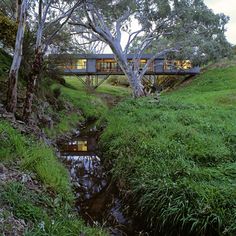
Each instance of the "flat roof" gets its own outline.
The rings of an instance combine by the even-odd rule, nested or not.
[[[49,57],[58,57],[58,56],[62,58],[79,59],[114,59],[115,57],[115,55],[113,54],[49,54]],[[143,59],[148,59],[152,58],[154,54],[142,54],[140,58]],[[135,54],[128,54],[127,57],[128,59],[132,59],[135,58]],[[158,59],[164,59],[164,56],[159,56],[155,58]]]

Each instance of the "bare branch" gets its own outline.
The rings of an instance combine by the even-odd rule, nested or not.
[[[126,54],[128,53],[128,49],[129,47],[132,43],[138,36],[142,31],[143,33],[143,29],[141,29],[139,30],[134,32],[130,34],[126,45],[124,51],[125,55]]]
[[[44,24],[46,20],[47,15],[50,7],[52,3],[52,0],[50,1],[49,2],[46,6],[46,8],[43,15],[42,20],[42,24]]]
[[[45,44],[44,52],[42,53],[45,53],[47,51],[48,47],[52,40],[55,36],[62,28],[68,21],[76,8],[84,2],[84,0],[81,0],[79,1],[71,8],[69,13],[67,15],[66,19],[64,21],[57,30],[55,30],[53,34],[50,37]]]
[[[116,39],[119,43],[121,40],[121,31],[122,23],[130,17],[131,12],[129,8],[128,9],[125,13],[125,14],[120,17],[116,22],[116,35],[117,33],[116,38]]]
[[[64,12],[55,19],[48,24],[45,28],[45,30],[46,30],[52,26],[54,24],[61,21],[63,19],[69,16],[71,17],[71,16],[76,8],[82,4],[85,0],[80,0],[79,2],[78,0],[76,4],[75,2],[75,5],[69,9],[65,12]]]

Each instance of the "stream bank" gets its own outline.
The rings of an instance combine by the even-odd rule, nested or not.
[[[104,166],[102,153],[100,151],[98,145],[98,141],[101,131],[97,129],[94,121],[86,124],[83,129],[77,131],[75,135],[69,141],[57,143],[60,151],[60,157],[62,161],[68,169],[70,174],[76,196],[76,208],[79,213],[88,224],[92,226],[97,225],[107,229],[110,235],[119,236],[125,235],[129,236],[142,235],[148,235],[142,227],[141,222],[136,219],[133,219],[127,210],[121,196],[118,188],[116,184],[112,182],[111,177],[108,173],[108,168]]]

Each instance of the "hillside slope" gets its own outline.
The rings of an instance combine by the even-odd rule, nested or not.
[[[78,213],[74,208],[74,194],[68,171],[57,158],[55,147],[49,145],[50,143],[45,134],[43,129],[47,131],[54,138],[68,132],[91,114],[91,110],[97,111],[96,115],[106,110],[106,106],[99,99],[95,104],[96,97],[92,95],[86,97],[89,106],[88,110],[84,110],[80,104],[72,104],[73,97],[66,98],[57,93],[49,86],[53,83],[57,83],[49,78],[41,78],[37,96],[34,100],[34,110],[33,119],[34,123],[28,126],[21,121],[17,120],[22,112],[23,104],[25,93],[25,84],[20,76],[18,85],[18,100],[17,113],[19,114],[15,120],[12,115],[6,113],[5,106],[7,87],[7,76],[11,62],[11,57],[0,49],[0,190],[0,235],[95,235],[108,235],[105,231],[100,228],[87,226]],[[79,98],[86,95],[80,91],[76,91]],[[47,140],[47,144],[43,142]]]
[[[107,117],[108,124],[101,138],[101,142],[107,159],[113,163],[112,173],[120,182],[124,188],[132,191],[133,201],[138,215],[140,211],[155,236],[159,231],[167,235],[236,235],[236,124],[235,120],[236,114],[236,67],[229,67],[209,70],[196,78],[192,83],[172,92],[162,94],[160,102],[154,98],[144,98],[136,100],[130,99],[118,105]]]

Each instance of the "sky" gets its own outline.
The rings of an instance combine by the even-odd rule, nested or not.
[[[226,26],[227,29],[226,36],[229,42],[235,45],[236,45],[236,0],[204,0],[205,4],[211,9],[215,12],[213,13],[223,13],[231,18],[229,22]]]

